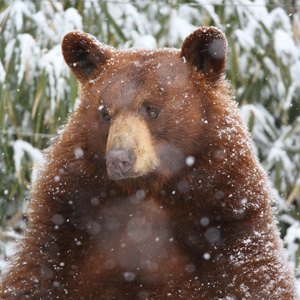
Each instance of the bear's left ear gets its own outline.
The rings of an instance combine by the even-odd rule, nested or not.
[[[213,81],[219,79],[224,73],[226,64],[227,42],[225,35],[221,31],[214,27],[201,27],[188,36],[182,44],[181,55],[183,57],[194,66],[199,70],[203,72],[208,79]]]
[[[105,61],[111,57],[111,53],[108,46],[104,45],[99,42],[92,36],[83,32],[79,31],[73,31],[64,36],[62,44],[62,52],[65,60],[71,70],[79,81],[83,83],[92,78],[99,72],[100,67]]]

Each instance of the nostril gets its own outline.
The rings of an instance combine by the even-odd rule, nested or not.
[[[135,161],[135,157],[131,154],[129,150],[119,149],[112,149],[107,153],[106,160],[106,164],[108,169],[112,172],[122,176],[124,174],[130,171],[133,167]]]

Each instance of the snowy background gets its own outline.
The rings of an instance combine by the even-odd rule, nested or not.
[[[300,83],[300,1],[272,1],[264,0],[250,1],[246,0],[149,1],[142,0],[134,1],[121,0],[101,1],[13,1],[5,0],[0,2],[0,228],[0,269],[5,266],[4,258],[12,251],[16,235],[21,234],[26,224],[26,205],[27,189],[32,177],[32,168],[41,154],[40,150],[46,147],[78,100],[78,84],[64,62],[61,52],[60,44],[64,35],[74,29],[83,30],[96,36],[98,40],[119,48],[140,47],[148,48],[167,47],[180,47],[184,38],[199,26],[216,26],[226,33],[229,46],[227,70],[227,77],[230,81],[243,115],[255,142],[257,153],[264,167],[268,172],[273,184],[274,197],[276,201],[279,223],[289,259],[297,275],[300,276]]]

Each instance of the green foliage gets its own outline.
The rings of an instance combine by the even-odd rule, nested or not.
[[[255,2],[251,1],[218,1],[218,5],[209,4],[209,1],[139,1],[121,2],[97,1],[12,1],[6,0],[0,2],[0,184],[0,225],[4,226],[9,218],[22,207],[31,175],[34,159],[27,148],[16,148],[16,140],[23,140],[38,149],[44,149],[61,125],[65,123],[68,113],[73,109],[78,97],[78,84],[65,65],[60,50],[60,43],[65,33],[76,28],[95,35],[102,42],[121,48],[144,45],[151,47],[180,47],[182,40],[198,26],[217,26],[226,33],[228,40],[228,77],[236,94],[241,110],[256,143],[256,150],[264,166],[269,173],[272,180],[282,222],[283,235],[289,238],[287,229],[299,224],[300,182],[300,47],[300,15],[298,7],[278,1],[276,5],[269,0]],[[296,266],[300,251],[298,247],[298,252],[294,258]],[[17,163],[16,154],[21,155],[21,163]],[[290,239],[292,243],[296,243],[296,239]]]

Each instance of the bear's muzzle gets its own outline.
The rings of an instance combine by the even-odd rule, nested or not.
[[[157,155],[150,131],[144,119],[140,116],[133,115],[125,113],[114,117],[111,123],[107,142],[106,155],[106,162],[108,177],[113,180],[115,180],[140,177],[153,172],[159,163],[159,159]]]

